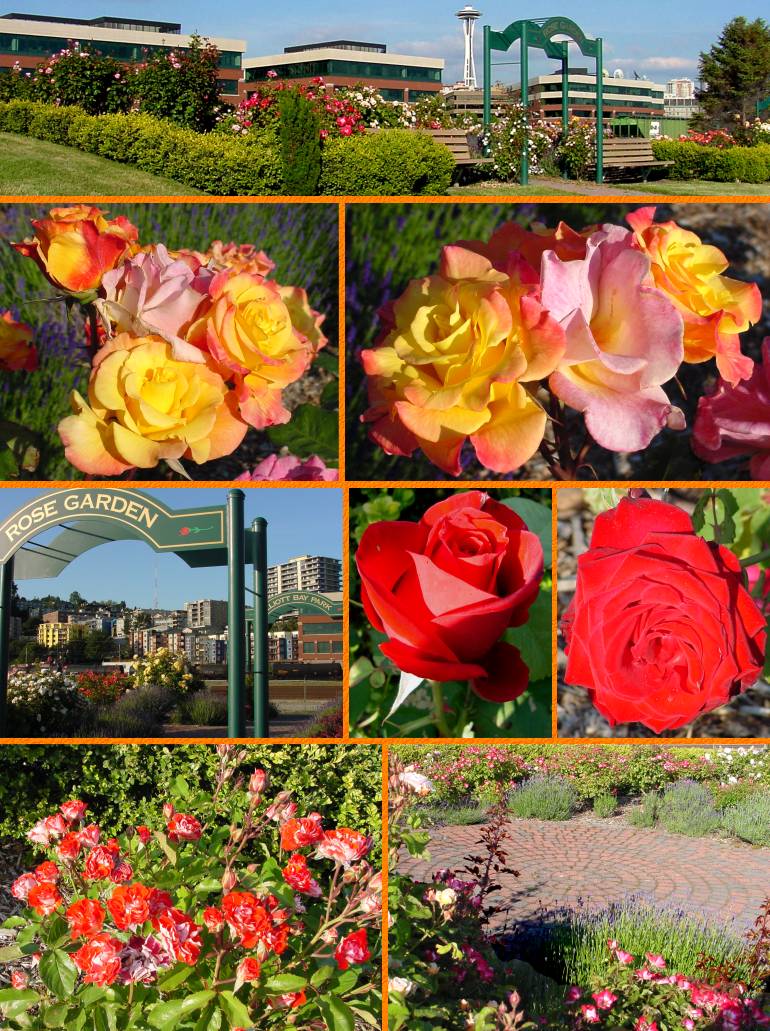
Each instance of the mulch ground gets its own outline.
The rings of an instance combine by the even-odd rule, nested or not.
[[[737,843],[710,838],[690,838],[660,830],[632,827],[621,818],[605,820],[589,817],[564,821],[513,820],[506,826],[509,833],[506,844],[510,863],[520,874],[499,876],[506,909],[493,919],[492,928],[499,931],[525,920],[536,920],[541,911],[561,907],[595,909],[636,896],[696,917],[716,921],[726,930],[742,935],[752,925],[770,889],[770,849],[756,849]],[[479,852],[480,832],[479,826],[445,826],[431,832],[429,862],[402,855],[398,871],[420,881],[430,881],[432,872],[445,867],[460,872],[467,855]]]

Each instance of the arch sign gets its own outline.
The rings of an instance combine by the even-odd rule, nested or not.
[[[192,567],[228,566],[228,737],[245,737],[245,656],[248,652],[246,636],[245,564],[253,566],[253,579],[255,643],[251,668],[254,680],[254,737],[268,737],[268,682],[267,521],[259,516],[248,531],[244,527],[244,491],[229,489],[226,505],[176,511],[141,490],[76,487],[46,492],[23,506],[0,523],[0,737],[6,736],[11,588],[14,580],[55,577],[75,559],[95,547],[119,540],[141,540],[158,552],[173,552]],[[61,532],[44,544],[35,539],[44,531],[60,526]]]
[[[502,31],[496,31],[486,24],[483,30],[484,64],[484,129],[488,130],[491,123],[491,55],[493,50],[507,52],[515,42],[520,40],[521,49],[520,66],[520,94],[523,107],[529,106],[528,71],[529,47],[541,50],[549,57],[560,60],[562,84],[562,135],[566,137],[569,120],[569,67],[568,50],[569,40],[575,43],[583,56],[595,58],[596,76],[596,103],[595,107],[596,137],[596,183],[603,183],[603,38],[592,39],[586,36],[580,27],[569,18],[558,16],[545,19],[515,21]],[[520,163],[520,185],[528,185],[529,163],[528,141],[525,134]],[[555,40],[554,36],[567,36],[568,40]]]
[[[325,615],[332,617],[342,617],[342,606],[340,602],[333,600],[322,594],[300,591],[286,592],[273,596],[268,603],[268,620],[270,624],[283,615],[297,612],[302,614]]]

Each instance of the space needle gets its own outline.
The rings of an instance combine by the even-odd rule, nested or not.
[[[477,89],[477,84],[474,60],[473,45],[475,23],[481,13],[469,4],[456,13],[456,17],[462,22],[465,48],[463,81],[465,89]]]

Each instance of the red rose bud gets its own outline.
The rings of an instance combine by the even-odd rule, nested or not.
[[[335,959],[340,970],[345,971],[352,964],[360,964],[366,962],[372,957],[368,947],[366,929],[360,929],[345,936],[338,944],[334,954]]]
[[[172,842],[187,841],[198,841],[202,833],[202,827],[199,821],[194,817],[190,815],[181,813],[174,813],[169,820],[167,828],[169,838]]]
[[[173,804],[169,803],[165,803],[162,808],[163,817],[166,821],[170,820],[173,815],[175,811]]]
[[[263,794],[268,782],[268,777],[266,772],[261,769],[255,769],[249,780],[249,785],[248,789],[249,793],[255,796],[259,796]]]
[[[355,558],[362,583],[361,596],[367,616],[375,629],[388,637],[380,648],[403,672],[434,681],[468,680],[474,691],[487,701],[502,702],[519,697],[528,687],[529,672],[516,647],[501,640],[506,629],[524,624],[543,575],[543,552],[539,539],[513,511],[480,491],[458,492],[429,508],[418,523],[384,521],[370,525],[365,531]]]
[[[215,907],[206,907],[203,912],[202,918],[205,925],[211,933],[217,933],[224,926],[224,918],[222,913]]]
[[[237,885],[237,877],[233,870],[228,869],[224,873],[222,879],[222,889],[225,893],[230,891]]]
[[[676,506],[653,500],[622,500],[616,508],[597,516],[589,550],[579,558],[576,591],[562,621],[568,659],[565,682],[586,688],[595,706],[611,723],[638,721],[657,733],[683,726],[702,714],[722,705],[756,681],[763,668],[766,639],[765,619],[743,583],[740,563],[732,552],[695,534],[690,516]]]

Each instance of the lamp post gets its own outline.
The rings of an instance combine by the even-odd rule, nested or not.
[[[464,40],[464,58],[463,81],[466,89],[477,89],[477,84],[473,48],[473,40],[476,20],[480,17],[480,12],[469,4],[455,14],[462,24]]]

